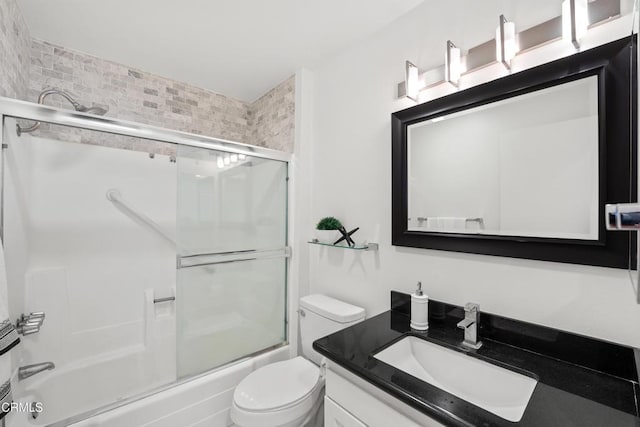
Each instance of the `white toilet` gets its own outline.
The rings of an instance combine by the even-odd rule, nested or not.
[[[365,309],[319,294],[301,297],[299,314],[302,355],[286,361],[278,362],[260,368],[250,374],[236,387],[231,411],[231,418],[235,424],[241,427],[300,427],[313,419],[322,405],[324,394],[324,373],[320,370],[321,355],[312,349],[312,344],[315,340],[359,322],[365,318]]]

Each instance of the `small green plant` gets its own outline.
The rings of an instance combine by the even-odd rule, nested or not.
[[[333,217],[323,217],[318,223],[316,227],[319,230],[338,230],[343,227],[342,226],[341,222],[337,219]]]

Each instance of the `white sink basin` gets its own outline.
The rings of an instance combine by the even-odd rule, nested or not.
[[[415,337],[406,337],[375,355],[374,358],[392,366],[505,419],[514,422],[520,421],[536,385],[537,380],[485,362],[464,354]]]

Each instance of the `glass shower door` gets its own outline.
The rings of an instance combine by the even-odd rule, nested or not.
[[[285,342],[286,336],[287,212],[287,163],[279,161],[192,147],[181,146],[178,151],[177,238],[178,251],[177,298],[177,361],[179,377],[191,376]]]

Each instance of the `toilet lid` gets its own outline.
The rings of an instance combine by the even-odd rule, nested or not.
[[[248,375],[236,388],[234,394],[234,401],[237,406],[246,410],[257,411],[266,411],[288,406],[304,398],[314,390],[319,378],[319,368],[309,361],[300,356],[293,359],[274,363],[260,368]]]

